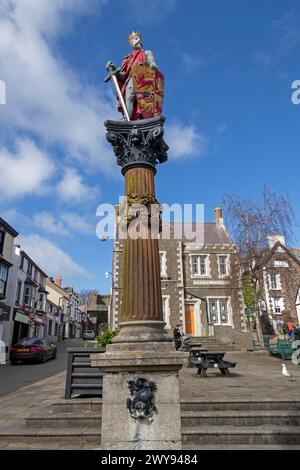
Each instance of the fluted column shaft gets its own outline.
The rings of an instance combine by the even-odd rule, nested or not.
[[[160,273],[160,264],[158,239],[151,239],[151,227],[150,223],[145,225],[147,234],[146,239],[139,238],[137,239],[132,239],[129,232],[126,240],[124,240],[122,273],[122,299],[121,322],[146,320],[155,321],[163,321],[161,288]],[[154,172],[153,168],[141,167],[127,169],[125,176],[125,194],[129,200],[134,195],[136,200],[142,200],[146,196],[155,199]],[[147,208],[150,222],[150,211],[151,205],[148,203]]]

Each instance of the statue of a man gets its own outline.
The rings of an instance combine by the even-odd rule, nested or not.
[[[121,68],[117,71],[116,76],[121,92],[122,93],[130,120],[138,120],[156,116],[160,114],[162,109],[163,93],[163,75],[158,71],[153,52],[142,48],[142,37],[140,32],[133,32],[129,35],[128,39],[132,52],[123,58]],[[123,112],[122,108],[119,102],[118,111]],[[109,61],[107,68],[114,65]]]

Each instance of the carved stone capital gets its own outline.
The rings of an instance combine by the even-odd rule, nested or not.
[[[123,175],[129,168],[143,166],[151,167],[155,172],[155,167],[157,163],[163,163],[168,160],[167,152],[169,148],[165,142],[163,137],[164,133],[163,127],[165,118],[161,116],[152,119],[133,121],[113,121],[109,120],[104,123],[107,130],[106,137],[108,141],[112,146],[117,159],[117,162],[122,168]]]

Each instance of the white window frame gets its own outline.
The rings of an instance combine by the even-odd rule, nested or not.
[[[273,290],[280,291],[282,287],[281,286],[281,279],[280,274],[276,273],[270,273],[269,276],[269,285],[270,290]],[[272,281],[272,277],[274,279],[275,277],[275,287],[273,287],[274,285]]]
[[[167,329],[171,329],[170,318],[170,295],[162,295],[163,311],[163,321],[166,323],[165,328]]]
[[[230,274],[229,257],[229,255],[227,254],[222,254],[218,255],[218,265],[219,277],[222,278],[228,277]],[[224,274],[221,273],[221,264],[220,262],[221,258],[225,258],[225,261],[226,273]]]
[[[166,278],[167,276],[167,260],[166,251],[161,251],[159,252],[160,258],[160,274],[161,278]]]
[[[215,326],[233,326],[232,319],[232,318],[231,297],[214,296],[210,296],[212,297],[207,297],[207,304],[209,320],[210,320],[210,302],[212,301],[216,301],[217,303],[217,322],[213,322],[214,327]],[[227,303],[227,321],[226,323],[222,322],[221,318],[221,314],[220,303],[224,301]]]
[[[274,260],[274,267],[279,268],[288,268],[289,266],[288,262],[285,260]]]
[[[210,269],[209,254],[197,253],[192,253],[194,254],[190,254],[190,267],[191,277],[194,278],[209,278],[210,276]],[[194,274],[193,267],[193,260],[194,258],[198,258],[197,267],[198,265],[198,270],[199,274]],[[200,273],[201,269],[201,258],[205,258],[205,268],[206,272],[207,273],[203,274]]]
[[[273,308],[274,314],[281,315],[285,308],[284,299],[283,297],[274,297],[272,298]],[[277,308],[280,308],[280,311],[276,311]],[[282,305],[275,305],[278,303],[276,301],[280,304]]]

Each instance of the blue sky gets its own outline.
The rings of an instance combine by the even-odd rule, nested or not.
[[[142,31],[144,47],[153,50],[160,69],[165,74],[166,88],[164,109],[169,147],[169,162],[159,167],[156,179],[157,194],[161,203],[204,203],[206,221],[212,221],[214,207],[226,193],[256,198],[264,182],[274,191],[287,191],[294,208],[296,219],[294,245],[300,246],[299,151],[300,107],[291,103],[291,82],[300,79],[299,53],[300,41],[300,6],[298,0],[217,0],[208,2],[203,0],[68,0],[0,0],[0,79],[6,83],[7,105],[0,105],[0,215],[20,231],[22,244],[51,276],[62,274],[64,282],[79,288],[98,288],[102,292],[109,292],[110,280],[105,280],[104,273],[111,270],[112,242],[100,242],[94,233],[98,220],[94,213],[99,203],[115,203],[123,192],[123,182],[113,154],[105,140],[103,120],[116,117],[115,102],[111,86],[103,83],[106,61],[113,60],[117,65],[128,52],[127,35],[132,29]]]

